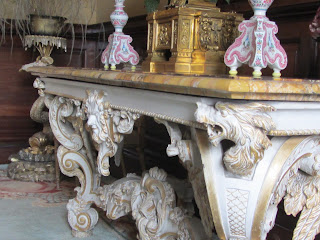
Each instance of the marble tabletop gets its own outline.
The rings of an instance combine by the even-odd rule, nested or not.
[[[309,101],[316,102],[320,101],[320,80],[285,78],[280,78],[276,79],[271,77],[265,77],[257,79],[250,77],[238,76],[234,77],[228,76],[183,75],[171,74],[161,74],[142,72],[116,71],[108,71],[97,69],[84,69],[61,67],[55,67],[49,66],[47,67],[31,67],[26,70],[35,75],[46,77],[51,77],[95,83],[106,85],[129,87],[141,89],[152,90],[182,94],[233,99],[258,100],[302,101]]]

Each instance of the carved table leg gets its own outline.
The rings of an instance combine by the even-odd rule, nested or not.
[[[70,177],[77,176],[81,186],[76,188],[77,194],[76,198],[70,200],[67,206],[68,212],[68,220],[72,230],[72,234],[77,237],[85,237],[91,235],[93,227],[95,226],[98,220],[98,214],[96,210],[90,207],[92,203],[99,205],[100,201],[97,194],[97,190],[100,185],[100,175],[96,173],[96,169],[92,160],[92,155],[90,147],[88,144],[88,136],[84,133],[83,121],[80,117],[80,102],[75,100],[63,98],[58,96],[54,98],[50,95],[46,95],[46,103],[49,108],[49,119],[52,130],[56,138],[62,145],[58,147],[57,155],[59,166],[63,174],[64,174]]]
[[[274,124],[267,112],[274,109],[265,104],[256,103],[239,105],[226,103],[217,103],[215,108],[199,103],[196,117],[198,121],[204,123],[207,128],[207,132],[199,129],[195,129],[195,137],[204,167],[204,175],[208,193],[211,210],[216,230],[220,239],[245,240],[266,240],[267,233],[273,228],[277,212],[277,206],[283,198],[286,214],[295,216],[302,211],[293,236],[293,240],[313,239],[320,230],[320,190],[320,136],[284,137],[272,137],[271,141],[267,136],[267,132],[274,128]],[[234,145],[224,152],[222,146],[222,139],[227,139],[233,141]]]
[[[60,146],[57,154],[60,168],[62,172],[66,175],[70,177],[76,176],[79,180],[81,186],[76,188],[77,194],[76,198],[69,200],[67,205],[68,213],[68,221],[72,229],[73,236],[78,237],[86,237],[91,235],[93,227],[95,226],[98,220],[98,214],[96,210],[92,208],[90,208],[92,203],[100,204],[97,193],[97,188],[99,185],[99,178],[94,175],[91,167],[84,154],[80,152],[69,150],[62,146]]]

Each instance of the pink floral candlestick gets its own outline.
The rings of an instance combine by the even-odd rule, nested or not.
[[[286,68],[287,64],[287,56],[285,51],[278,40],[275,35],[278,31],[277,25],[266,17],[266,12],[274,0],[249,0],[249,2],[254,11],[254,16],[249,19],[251,20],[245,20],[240,24],[238,29],[242,33],[228,49],[226,52],[224,59],[225,63],[230,68],[229,75],[237,75],[237,68],[243,64],[247,64],[254,69],[253,76],[256,77],[262,77],[261,69],[265,68],[268,66],[274,70],[273,77],[280,77],[281,75],[280,71]]]
[[[104,65],[104,69],[109,69],[109,63],[111,66],[111,70],[116,70],[116,65],[122,62],[130,62],[132,65],[132,70],[135,70],[135,65],[137,65],[139,61],[139,56],[137,52],[133,48],[130,44],[132,42],[132,38],[128,35],[125,35],[122,31],[128,20],[128,16],[123,9],[125,0],[115,0],[115,9],[110,16],[111,22],[115,28],[115,32],[109,36],[108,40],[108,44],[106,48],[102,54],[101,60]]]

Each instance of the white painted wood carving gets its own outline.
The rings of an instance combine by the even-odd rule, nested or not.
[[[157,168],[153,168],[141,178],[130,174],[125,178],[119,180],[110,185],[102,187],[100,197],[103,209],[106,211],[106,215],[111,219],[115,219],[131,213],[133,218],[136,222],[137,227],[139,230],[139,239],[172,239],[189,240],[198,238],[192,236],[192,232],[187,218],[182,209],[176,206],[176,202],[174,190],[169,184],[165,182],[167,175],[163,170]]]
[[[67,205],[68,213],[68,221],[72,229],[73,235],[77,237],[86,237],[91,235],[92,231],[98,220],[98,212],[90,206],[94,203],[97,206],[104,209],[109,218],[114,219],[131,213],[136,222],[139,231],[140,239],[146,240],[151,239],[171,239],[196,240],[203,234],[195,234],[202,229],[193,227],[194,220],[189,220],[185,214],[185,210],[176,206],[176,202],[174,190],[166,181],[166,173],[161,169],[153,168],[141,178],[132,174],[110,185],[100,186],[100,176],[107,173],[109,166],[104,168],[103,164],[108,164],[109,157],[113,157],[117,150],[117,143],[121,142],[124,134],[131,133],[135,121],[140,115],[125,111],[113,110],[103,98],[104,92],[88,92],[88,96],[83,106],[79,101],[51,95],[46,95],[47,103],[50,109],[49,114],[50,122],[54,129],[54,134],[62,145],[58,149],[57,155],[60,169],[66,175],[70,177],[76,176],[79,180],[81,186],[76,188],[77,194],[76,198],[70,200]],[[98,154],[97,161],[93,161],[93,145],[97,145]],[[85,123],[86,118],[83,114],[87,114],[87,125],[94,142],[90,144],[90,136],[86,130]]]
[[[139,231],[139,240],[188,240],[214,239],[214,229],[220,239],[235,240],[264,240],[274,225],[278,210],[278,204],[284,199],[285,213],[295,216],[300,215],[292,240],[313,240],[320,230],[320,139],[319,135],[320,109],[318,102],[293,102],[295,95],[291,95],[290,101],[278,100],[267,101],[255,100],[242,101],[212,97],[204,97],[178,92],[147,90],[116,85],[116,80],[99,84],[86,82],[80,79],[76,81],[72,80],[58,79],[53,76],[37,78],[35,85],[49,110],[49,122],[55,137],[60,143],[57,154],[60,169],[67,176],[76,176],[81,184],[76,189],[78,195],[67,204],[69,222],[74,236],[81,237],[89,236],[98,220],[98,215],[92,204],[105,210],[108,218],[114,219],[131,214]],[[181,207],[182,198],[174,192],[175,184],[170,185],[166,172],[154,167],[141,176],[130,174],[109,185],[101,186],[99,177],[110,175],[109,161],[119,150],[125,135],[131,133],[134,127],[134,123],[141,115],[152,117],[159,123],[165,125],[170,137],[166,153],[169,157],[178,156],[181,163],[188,171],[187,185],[192,185],[194,200],[198,207],[201,221]],[[231,140],[234,145],[226,146],[224,140]],[[150,85],[142,85],[146,88]]]
[[[277,160],[283,162],[282,168],[278,176],[278,180],[274,187],[266,214],[264,226],[261,240],[264,239],[269,230],[273,227],[277,210],[277,206],[284,197],[284,202],[285,212],[289,215],[297,216],[297,214],[301,212],[298,222],[294,231],[293,240],[309,240],[314,239],[316,235],[320,232],[320,136],[315,136],[313,137],[304,137],[300,138],[299,144],[295,145],[289,140],[283,145],[292,150],[290,155],[286,159],[282,158],[274,158]]]
[[[265,149],[266,149],[272,144],[266,135],[266,132],[275,128],[275,125],[271,118],[266,112],[275,111],[274,107],[264,104],[259,103],[237,104],[219,102],[213,107],[202,103],[198,103],[198,108],[195,114],[197,121],[206,125],[209,138],[212,144],[216,146],[224,139],[232,140],[235,144],[235,146],[230,148],[225,154],[223,160],[226,167],[232,173],[244,176],[251,174],[257,162],[258,162],[263,158]]]
[[[138,119],[141,116],[139,114],[128,112],[130,111],[121,111],[115,110],[110,107],[108,102],[103,102],[104,93],[102,92],[92,91],[94,92],[88,92],[88,97],[85,102],[85,111],[87,115],[88,119],[87,125],[91,128],[92,132],[92,137],[94,141],[98,144],[97,150],[99,151],[97,162],[99,171],[102,175],[107,176],[110,174],[109,169],[109,158],[114,156],[116,153],[118,148],[118,144],[123,140],[123,134],[130,134],[133,129],[134,121]]]

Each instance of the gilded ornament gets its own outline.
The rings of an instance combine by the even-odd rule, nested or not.
[[[148,52],[148,58],[143,62],[142,67],[143,71],[158,72],[171,72],[187,74],[224,74],[226,70],[223,60],[224,51],[226,50],[226,44],[233,41],[234,37],[233,31],[237,31],[236,27],[242,18],[238,14],[232,13],[221,13],[214,3],[203,0],[191,1],[172,0],[169,5],[173,7],[166,10],[157,11],[147,16],[149,30],[152,26],[157,32],[152,35],[150,29],[148,32],[149,45]],[[160,52],[170,57],[170,59],[157,57]],[[155,42],[155,46],[150,49],[150,42]]]
[[[274,159],[272,164],[277,165],[276,171],[267,175],[267,184],[274,183],[271,195],[266,203],[268,204],[261,227],[261,239],[264,239],[274,225],[277,211],[278,204],[284,199],[284,206],[285,212],[289,215],[297,216],[300,211],[301,213],[293,235],[293,240],[312,240],[320,231],[320,221],[319,217],[320,211],[320,160],[320,140],[319,136],[310,136],[308,137],[292,137],[285,142],[279,150]],[[273,165],[270,169],[275,169]],[[268,181],[269,178],[274,180]],[[286,151],[286,155],[282,154]]]
[[[156,168],[151,168],[142,178],[132,174],[100,189],[100,199],[107,216],[112,219],[117,219],[131,212],[134,219],[139,230],[139,234],[138,238],[143,240],[154,239],[179,239],[188,240],[195,239],[193,233],[194,229],[190,226],[183,210],[176,206],[176,200],[173,188],[166,182],[167,174],[163,170]]]
[[[102,175],[107,176],[110,174],[109,169],[109,158],[114,156],[116,153],[118,148],[118,144],[123,140],[123,134],[130,134],[133,129],[134,121],[140,117],[139,114],[123,111],[118,111],[111,108],[109,103],[104,101],[104,92],[98,92],[96,91],[92,92],[88,91],[88,96],[85,102],[85,112],[88,118],[87,125],[92,131],[92,138],[97,145],[97,150],[99,151],[97,161],[98,166],[98,170]]]
[[[189,49],[190,37],[190,21],[186,20],[187,21],[183,21],[181,25],[181,38],[180,43],[181,41],[181,46],[179,47]]]
[[[195,114],[197,121],[205,124],[209,138],[212,144],[216,147],[224,138],[233,141],[236,145],[230,148],[224,155],[223,161],[228,171],[241,176],[246,176],[251,175],[256,165],[263,157],[266,149],[271,146],[271,142],[267,136],[267,132],[275,128],[275,124],[267,112],[275,111],[276,109],[269,105],[260,103],[236,104],[221,102],[217,102],[214,107],[202,103],[198,103],[198,108]]]
[[[222,29],[222,24],[221,20],[208,17],[208,16],[209,15],[205,14],[200,17],[199,22],[199,35],[200,45],[203,50],[213,50],[217,51],[219,50],[223,50],[222,46],[221,45],[221,40],[224,36],[223,37],[221,33]]]
[[[158,42],[158,47],[170,47],[171,37],[171,24],[169,23],[159,24]]]

